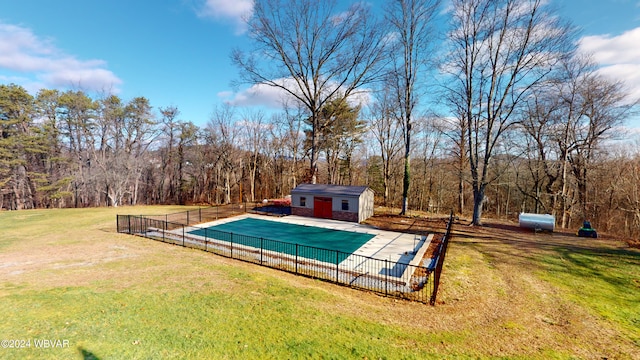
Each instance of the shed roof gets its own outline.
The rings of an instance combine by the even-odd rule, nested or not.
[[[353,196],[359,196],[369,188],[366,186],[354,186],[338,185],[316,184],[301,184],[291,191],[292,194],[308,194],[332,196],[332,195]]]

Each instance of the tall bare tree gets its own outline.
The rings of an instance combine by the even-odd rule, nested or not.
[[[434,16],[439,6],[440,0],[391,0],[386,11],[386,20],[390,24],[391,42],[396,46],[392,52],[393,65],[389,83],[395,94],[397,106],[395,114],[402,126],[404,142],[404,168],[402,202],[401,214],[405,214],[409,204],[410,173],[411,137],[415,111],[424,92],[426,83],[426,72],[429,68],[427,65],[432,58],[434,38]]]
[[[384,39],[382,29],[375,21],[366,2],[354,2],[346,9],[339,8],[335,0],[320,1],[314,0],[255,0],[252,17],[248,21],[249,34],[255,45],[255,50],[247,54],[239,50],[233,50],[232,59],[241,71],[240,76],[244,82],[268,86],[281,90],[304,105],[310,119],[312,142],[310,161],[311,182],[315,183],[318,169],[319,147],[318,130],[323,127],[324,117],[319,115],[326,102],[337,97],[350,97],[359,89],[375,80],[379,76],[378,67],[384,58]]]
[[[622,124],[624,119],[633,109],[633,102],[629,99],[621,83],[613,81],[598,75],[597,68],[588,56],[578,55],[563,60],[551,80],[534,89],[526,101],[527,106],[522,115],[521,125],[527,137],[526,141],[531,150],[528,164],[534,185],[532,191],[523,192],[536,201],[536,211],[541,206],[546,209],[552,209],[557,216],[562,227],[567,226],[573,212],[580,218],[587,216],[587,185],[589,178],[588,173],[603,143],[613,135],[613,129]],[[553,200],[548,204],[541,199],[544,194]],[[577,211],[570,207],[575,203]],[[575,181],[575,187],[570,183]]]
[[[447,98],[445,101],[454,105],[454,113],[457,114],[454,118],[443,120],[439,126],[440,130],[444,136],[448,138],[451,143],[450,154],[453,158],[452,163],[455,173],[455,177],[457,181],[457,201],[456,205],[458,214],[463,214],[465,209],[466,202],[465,198],[466,188],[466,184],[468,183],[469,153],[467,146],[467,128],[468,124],[464,119],[464,112],[455,106],[457,100],[451,101]]]
[[[149,101],[143,97],[136,97],[127,104],[123,104],[120,98],[113,94],[99,101],[100,107],[94,123],[95,148],[90,149],[92,155],[91,160],[95,165],[96,170],[94,175],[97,183],[108,200],[108,205],[115,207],[121,205],[126,197],[132,205],[137,203],[139,185],[143,170],[146,164],[146,156],[149,148],[156,134],[156,129]]]
[[[283,155],[286,158],[290,159],[286,167],[286,175],[282,179],[282,191],[281,195],[285,194],[284,189],[287,191],[294,188],[298,185],[301,162],[304,156],[304,109],[300,107],[295,107],[285,102],[283,114],[276,114],[273,118],[271,132],[271,136],[278,139],[281,143]]]
[[[381,157],[382,169],[383,202],[386,207],[390,199],[390,191],[393,163],[397,159],[401,150],[402,142],[401,126],[394,116],[395,101],[388,89],[384,89],[379,93],[376,101],[369,106],[368,111],[370,119],[369,127],[379,147],[379,153]]]
[[[224,203],[232,203],[231,195],[232,185],[241,183],[242,178],[235,172],[242,166],[237,162],[242,160],[239,154],[238,142],[240,130],[236,125],[236,119],[235,108],[225,105],[220,107],[216,107],[213,112],[207,126],[206,134],[207,141],[214,152],[211,164],[217,169],[217,177],[215,181],[216,189],[216,195],[220,189],[224,196]]]
[[[560,59],[569,53],[571,29],[549,10],[545,0],[453,0],[451,5],[452,29],[448,36],[451,47],[448,60],[444,68],[452,74],[452,84],[448,87],[452,94],[458,114],[467,125],[466,139],[468,146],[471,177],[474,201],[472,224],[481,225],[482,208],[486,187],[495,179],[491,174],[492,159],[504,134],[513,127],[516,118],[513,113],[527,98],[533,87],[546,79]]]
[[[257,179],[260,155],[265,149],[266,144],[268,140],[266,137],[269,133],[268,125],[264,118],[264,113],[260,111],[246,113],[242,126],[243,131],[241,135],[243,146],[248,153],[249,181],[249,197],[250,201],[256,201],[256,183]]]
[[[554,143],[554,132],[560,127],[558,111],[561,105],[553,86],[542,86],[536,88],[529,97],[522,111],[520,124],[522,131],[521,145],[526,160],[525,167],[527,174],[516,173],[517,180],[515,185],[524,196],[533,201],[533,207],[528,210],[537,213],[541,211],[549,212],[553,210],[553,204],[551,200],[557,198],[555,189],[556,181],[559,177],[562,161],[558,159],[556,148],[550,145]]]
[[[611,138],[614,129],[623,124],[624,120],[633,108],[633,104],[628,103],[627,95],[621,82],[610,80],[594,72],[585,81],[581,90],[583,120],[576,124],[571,138],[574,145],[574,151],[568,154],[568,160],[571,166],[571,170],[577,181],[578,209],[578,217],[584,220],[597,214],[594,210],[588,208],[588,184],[589,178],[588,173],[593,166],[594,161],[602,150],[606,140]]]
[[[176,200],[178,191],[178,186],[176,174],[176,153],[174,149],[177,145],[179,134],[180,123],[178,119],[179,111],[177,107],[159,108],[161,116],[161,135],[160,139],[164,144],[159,150],[161,172],[159,176],[158,193],[159,201],[163,203]]]

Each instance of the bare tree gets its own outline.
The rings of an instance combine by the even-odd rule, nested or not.
[[[437,211],[440,207],[439,195],[440,189],[437,188],[437,174],[438,160],[442,158],[442,133],[436,125],[436,119],[422,116],[415,119],[416,128],[415,137],[419,140],[419,144],[415,148],[418,157],[417,176],[416,182],[419,186],[416,192],[417,198],[417,204],[420,210]]]
[[[245,149],[248,153],[249,157],[248,165],[249,169],[250,195],[250,201],[256,201],[256,179],[258,171],[258,164],[261,153],[264,149],[267,140],[265,135],[269,134],[267,125],[264,119],[264,113],[260,111],[248,113],[242,123],[243,133],[240,135],[244,137],[241,142]]]
[[[587,215],[587,193],[588,171],[594,166],[593,161],[601,149],[601,145],[613,135],[612,130],[621,125],[625,117],[633,109],[633,104],[629,102],[621,83],[608,80],[597,74],[597,68],[590,60],[588,56],[578,55],[563,60],[552,78],[541,86],[535,87],[526,101],[526,107],[522,115],[521,125],[527,137],[526,142],[530,150],[528,164],[533,183],[533,190],[523,192],[536,201],[536,207],[551,208],[559,218],[561,227],[567,227],[572,212],[571,205],[577,205],[577,216],[583,218]],[[541,199],[544,194],[551,198],[551,205]]]
[[[431,60],[430,56],[433,52],[432,47],[434,36],[433,18],[439,6],[440,0],[392,0],[386,11],[386,17],[392,33],[392,41],[396,47],[392,52],[393,64],[389,83],[395,94],[397,106],[395,114],[402,127],[404,142],[404,158],[403,197],[401,215],[407,212],[410,183],[410,166],[411,140],[414,112],[423,93],[426,77],[427,64]]]
[[[469,154],[467,146],[467,123],[464,119],[461,112],[457,112],[458,116],[452,119],[445,119],[440,125],[440,130],[450,141],[452,145],[449,152],[453,159],[453,166],[457,183],[457,199],[456,206],[458,214],[463,214],[466,202],[465,198],[466,188],[465,186],[468,182]]]
[[[595,215],[595,211],[588,209],[588,191],[589,171],[606,140],[610,138],[613,134],[612,130],[622,124],[624,119],[633,108],[632,104],[626,103],[627,94],[624,90],[621,82],[611,81],[593,72],[584,82],[580,96],[583,100],[581,121],[575,124],[575,128],[571,133],[571,142],[576,145],[572,147],[575,151],[568,153],[568,161],[571,166],[571,170],[577,181],[578,209],[578,216],[583,220]]]
[[[384,90],[379,93],[378,100],[369,106],[369,127],[379,147],[379,152],[382,164],[383,200],[384,205],[387,206],[390,198],[389,190],[390,191],[393,163],[397,158],[401,150],[402,139],[401,128],[400,124],[393,115],[395,102],[388,90]]]
[[[562,228],[568,225],[571,201],[570,194],[571,190],[569,177],[570,173],[569,154],[573,152],[578,145],[575,141],[574,132],[580,127],[584,120],[584,103],[582,96],[584,83],[594,71],[593,65],[586,57],[576,56],[562,62],[557,73],[552,80],[548,96],[553,99],[547,101],[552,109],[546,110],[551,113],[550,134],[551,142],[539,145],[547,148],[550,144],[555,144],[558,164],[553,172],[549,167],[546,172],[549,182],[549,189],[555,189],[553,208],[555,212],[560,214]],[[557,182],[556,186],[552,185]]]
[[[300,166],[300,162],[304,156],[304,136],[303,127],[305,115],[303,109],[299,107],[292,107],[288,104],[284,104],[284,113],[274,118],[274,124],[272,132],[273,136],[281,139],[283,148],[283,156],[290,159],[286,172],[287,174],[281,187],[291,189],[296,187],[299,181],[298,174]]]
[[[613,167],[607,165],[606,172],[607,178],[611,181],[611,186],[618,186],[616,193],[616,201],[622,216],[609,217],[609,221],[613,223],[612,230],[624,229],[624,233],[637,239],[640,235],[640,155],[638,151],[640,148],[636,143],[636,154],[624,154],[619,162],[613,164]],[[612,182],[611,175],[612,168],[616,175]]]
[[[103,193],[107,196],[109,205],[116,207],[122,203],[125,196],[129,197],[130,203],[135,205],[137,200],[140,179],[144,168],[147,152],[156,134],[155,123],[148,100],[143,97],[136,97],[125,105],[118,96],[112,95],[100,101],[100,110],[95,120],[93,133],[96,138],[95,148],[91,149],[93,161],[97,169],[95,176],[97,182],[103,186]]]
[[[248,21],[249,33],[256,46],[253,52],[247,54],[235,49],[231,58],[241,71],[241,77],[246,83],[264,85],[279,89],[304,105],[310,119],[312,142],[310,161],[311,182],[316,182],[319,147],[317,132],[324,124],[320,112],[326,102],[339,96],[349,98],[359,89],[375,80],[378,76],[377,67],[384,58],[382,28],[376,24],[367,4],[363,2],[355,2],[345,10],[338,8],[335,0],[320,1],[314,0],[256,0],[254,4],[253,15]]]
[[[533,201],[533,210],[536,214],[542,211],[548,212],[553,211],[557,196],[556,184],[561,174],[562,157],[557,155],[562,152],[552,145],[555,143],[555,134],[561,126],[559,113],[561,106],[561,102],[552,82],[534,88],[520,114],[520,126],[522,130],[521,145],[526,161],[525,166],[528,174],[515,173],[517,180],[515,185],[524,196]]]
[[[176,152],[174,151],[179,133],[179,123],[178,116],[180,112],[177,107],[159,108],[161,116],[161,141],[164,143],[159,152],[161,169],[158,187],[159,197],[159,202],[164,203],[170,200],[174,202],[177,197],[178,187],[175,174]]]
[[[474,202],[472,223],[480,226],[486,186],[492,181],[491,170],[492,161],[502,136],[513,127],[516,118],[513,114],[530,93],[532,88],[546,79],[559,60],[568,54],[571,29],[560,21],[558,17],[547,10],[546,1],[540,0],[521,1],[517,0],[453,0],[451,8],[453,28],[449,34],[450,52],[445,68],[452,76],[452,84],[448,88],[456,104],[457,113],[467,125],[466,139],[468,147]]]
[[[217,169],[216,190],[216,194],[220,188],[224,196],[224,203],[231,203],[231,196],[232,184],[239,184],[241,179],[237,176],[236,171],[240,166],[239,162],[241,158],[238,153],[238,146],[239,130],[235,124],[236,120],[235,109],[229,105],[225,105],[220,107],[216,107],[213,112],[207,127],[207,140],[211,146],[214,156],[212,164]]]

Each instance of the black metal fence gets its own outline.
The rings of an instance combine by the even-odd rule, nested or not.
[[[451,231],[454,218],[453,215],[453,210],[452,210],[448,219],[445,233],[434,255],[432,262],[435,266],[433,268],[433,291],[429,301],[431,305],[435,305],[440,282],[441,275],[443,270],[444,263],[448,248],[451,235]]]
[[[157,216],[129,215],[117,215],[117,232],[127,233],[186,247],[196,248],[216,254],[302,275],[379,293],[389,296],[426,303],[435,304],[438,288],[451,230],[452,214],[449,218],[446,231],[433,258],[406,263],[396,262],[337,251],[270,239],[265,237],[256,237],[192,226],[192,225],[235,215],[248,209],[247,204],[210,208],[203,208],[180,213]]]

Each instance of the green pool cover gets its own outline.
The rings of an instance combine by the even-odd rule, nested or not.
[[[260,219],[247,218],[188,232],[192,234],[245,245],[268,250],[315,259],[336,264],[355,251],[374,236],[369,234],[292,224]],[[318,249],[334,250],[332,251],[323,251]],[[295,244],[302,245],[296,248]]]

